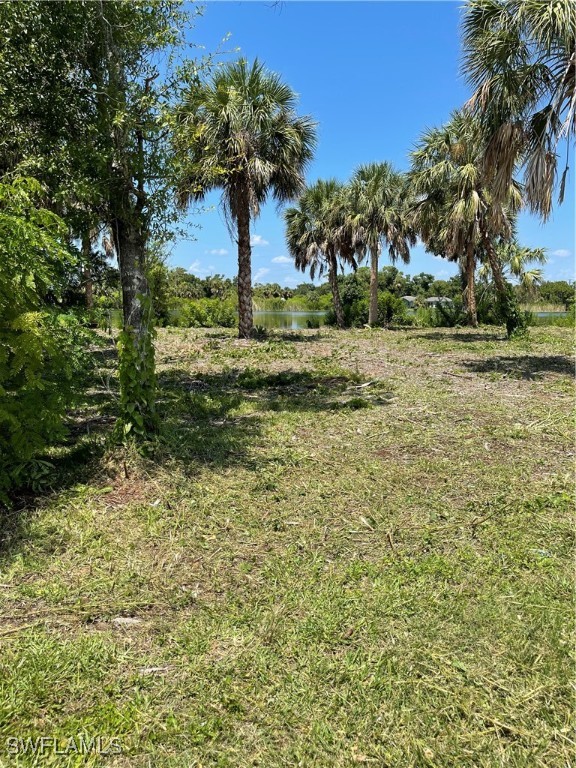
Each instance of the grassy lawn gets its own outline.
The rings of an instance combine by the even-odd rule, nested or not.
[[[495,330],[313,331],[250,342],[236,340],[231,332],[161,329],[158,340],[162,440],[148,458],[109,448],[106,440],[114,420],[116,391],[111,348],[101,353],[101,368],[87,405],[74,416],[70,443],[51,457],[57,467],[52,493],[24,498],[4,519],[0,558],[0,765],[198,766],[415,767],[541,766],[563,768],[573,764],[574,744],[570,723],[572,664],[573,400],[570,328],[536,328],[526,340],[507,342]],[[8,755],[8,737],[57,736],[64,741],[79,734],[121,739],[122,755]]]

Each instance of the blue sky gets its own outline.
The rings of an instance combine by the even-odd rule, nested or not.
[[[409,167],[409,154],[424,129],[444,122],[471,95],[459,71],[460,46],[459,29],[461,2],[291,2],[276,4],[269,2],[208,2],[189,39],[209,52],[219,49],[226,51],[219,60],[243,56],[251,60],[257,56],[270,69],[277,72],[299,95],[299,113],[312,115],[318,123],[318,146],[306,180],[335,177],[345,182],[359,163],[388,160],[403,171]],[[233,276],[236,272],[236,245],[231,239],[218,206],[220,195],[216,191],[207,198],[205,206],[212,209],[189,218],[196,241],[177,242],[170,256],[170,265],[183,267],[200,276],[217,273]],[[547,279],[574,279],[574,175],[571,171],[565,202],[544,226],[537,218],[523,212],[519,222],[519,241],[525,246],[547,248],[549,260],[544,272]],[[291,287],[310,278],[295,270],[286,252],[282,218],[273,203],[265,205],[258,220],[253,223],[253,277],[255,282],[275,282]],[[426,253],[421,246],[414,248],[409,266],[398,265],[411,275],[424,271],[444,279],[456,273],[456,266]]]

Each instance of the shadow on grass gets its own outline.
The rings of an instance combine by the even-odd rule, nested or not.
[[[299,342],[310,343],[317,342],[322,340],[321,329],[310,329],[308,333],[305,333],[301,331],[288,331],[290,330],[282,331],[276,330],[271,332],[265,340],[273,342],[277,341],[301,343]]]
[[[105,345],[92,350],[94,366],[82,383],[84,394],[82,401],[71,412],[66,420],[66,434],[61,440],[48,447],[25,467],[28,476],[23,478],[23,486],[10,493],[10,507],[0,505],[0,562],[27,539],[28,523],[37,510],[42,499],[77,484],[85,484],[93,480],[99,469],[99,461],[106,451],[109,435],[117,418],[117,394],[113,374],[116,368],[117,353],[115,343],[111,340]]]
[[[411,334],[409,338],[418,338],[433,341],[458,341],[464,343],[494,341],[507,341],[506,335],[504,331],[500,333],[494,332],[488,332],[484,333],[480,332],[468,331],[459,332],[455,331],[447,332],[443,333],[438,331],[431,331],[429,332],[422,332]]]
[[[249,450],[260,438],[263,415],[267,412],[317,412],[335,410],[354,410],[388,403],[389,393],[379,393],[376,403],[359,394],[355,374],[330,376],[307,371],[302,372],[286,371],[272,374],[252,369],[233,369],[224,373],[206,374],[194,378],[180,368],[163,372],[159,380],[159,410],[162,421],[162,442],[165,456],[182,461],[192,466],[197,462],[222,467],[237,463],[257,470],[249,456]],[[237,413],[245,403],[251,405],[250,413]]]
[[[575,375],[575,365],[573,360],[567,356],[561,355],[534,356],[528,355],[520,355],[518,356],[497,356],[480,360],[467,360],[462,363],[468,370],[478,373],[497,373],[515,378],[533,379],[539,375],[547,373],[554,373],[571,376]]]
[[[208,465],[218,469],[241,465],[257,473],[266,459],[262,457],[254,458],[254,447],[260,444],[266,412],[296,412],[349,411],[386,404],[391,394],[374,387],[369,391],[358,388],[359,377],[353,373],[327,374],[323,373],[286,371],[272,374],[255,369],[233,369],[225,372],[192,376],[182,369],[171,369],[159,375],[157,400],[161,426],[158,444],[152,446],[152,461],[157,465],[180,463],[188,474],[197,472],[200,467]],[[68,437],[41,457],[52,464],[48,481],[42,489],[24,489],[14,495],[12,508],[0,513],[0,562],[16,550],[27,540],[30,520],[37,512],[42,499],[78,484],[93,482],[101,469],[100,460],[111,443],[109,439],[118,414],[117,405],[116,379],[112,377],[114,356],[104,349],[104,354],[97,353],[97,367],[88,386],[85,402],[69,416],[70,427]]]

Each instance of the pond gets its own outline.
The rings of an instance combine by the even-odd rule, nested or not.
[[[283,311],[263,310],[253,312],[254,325],[269,329],[300,330],[310,328],[318,328],[324,324],[326,312],[322,311]],[[110,310],[110,319],[113,328],[122,328],[122,310]],[[565,317],[568,312],[534,312],[535,317]]]
[[[254,325],[269,329],[275,329],[298,330],[310,328],[318,328],[324,324],[326,312],[322,311],[271,311],[254,311],[253,315]]]
[[[326,312],[322,311],[254,311],[253,316],[254,326],[259,326],[268,329],[300,330],[310,328],[318,328],[324,324]],[[122,314],[121,310],[111,310],[109,314],[109,321],[113,328],[121,328],[122,324]]]

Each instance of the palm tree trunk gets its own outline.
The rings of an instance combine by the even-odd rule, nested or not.
[[[334,308],[336,318],[337,328],[342,329],[345,327],[345,323],[343,309],[340,297],[337,279],[337,260],[335,255],[332,252],[328,254],[329,262],[329,273],[328,271],[329,282],[332,292]]]
[[[486,235],[484,235],[483,239],[490,266],[492,272],[495,285],[498,292],[502,298],[506,297],[508,292],[506,283],[504,278],[501,264],[491,239]]]
[[[239,338],[250,338],[253,330],[253,318],[251,268],[250,223],[250,210],[247,195],[243,194],[240,201],[237,224],[238,230],[238,300],[239,322]]]
[[[91,241],[89,231],[85,231],[82,236],[82,281],[85,291],[85,304],[87,309],[92,309],[94,301],[93,296],[93,284],[91,268]]]
[[[468,325],[474,327],[478,326],[475,286],[475,269],[476,265],[474,243],[470,242],[467,247],[465,267],[466,285],[465,297],[467,310],[467,319]]]
[[[377,324],[378,318],[378,272],[379,248],[377,246],[370,248],[370,256],[371,260],[370,269],[370,294],[369,309],[368,324],[372,326]]]

